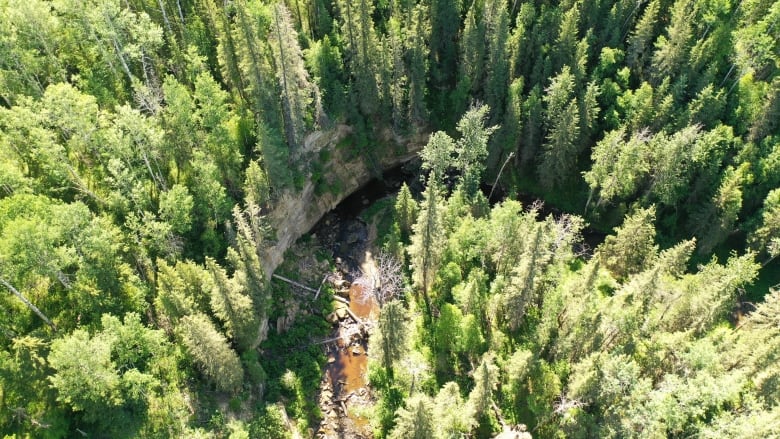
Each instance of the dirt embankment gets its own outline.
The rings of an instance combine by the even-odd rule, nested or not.
[[[341,125],[332,130],[312,133],[306,138],[306,144],[311,154],[318,153],[323,149],[328,149],[330,158],[328,163],[323,164],[324,178],[334,187],[340,188],[337,193],[327,191],[317,194],[315,182],[308,178],[301,191],[284,193],[274,204],[274,208],[267,216],[266,220],[276,234],[275,244],[266,249],[262,263],[268,278],[282,262],[285,251],[300,237],[311,230],[326,213],[332,210],[350,195],[369,182],[376,175],[361,154],[351,158],[347,147],[339,147],[340,142],[345,141],[351,133],[351,128]],[[393,143],[398,142],[400,152],[379,158],[379,165],[383,171],[390,169],[415,158],[427,141],[427,134],[421,134],[408,139],[388,139]]]

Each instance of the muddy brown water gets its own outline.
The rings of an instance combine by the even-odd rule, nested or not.
[[[340,259],[346,279],[353,281],[372,243],[368,240],[367,225],[359,216],[362,212],[378,200],[396,192],[402,183],[406,182],[417,195],[422,191],[419,175],[419,160],[406,165],[395,168],[379,179],[372,181],[348,197],[322,219],[312,230],[324,248],[329,250],[334,260]],[[350,337],[350,331],[354,332],[358,325],[349,319],[339,324],[337,331],[338,341],[329,348],[328,362],[323,373],[323,385],[332,390],[332,400],[338,406],[342,401],[347,417],[338,416],[335,420],[329,415],[323,421],[322,431],[325,437],[352,438],[369,438],[373,436],[367,419],[358,415],[360,411],[354,409],[368,407],[372,404],[368,384],[368,354],[367,337]],[[362,287],[354,282],[349,289],[350,303],[349,308],[362,322],[376,321],[380,310],[377,304],[364,299]],[[603,234],[588,235],[589,230],[585,229],[585,243],[594,248],[604,239]],[[541,216],[562,214],[553,208],[546,207]],[[523,199],[524,205],[531,206],[531,201]]]
[[[342,400],[347,410],[348,423],[353,424],[345,429],[352,432],[351,437],[371,437],[369,419],[361,416],[352,409],[357,405],[365,405],[369,395],[368,386],[368,347],[365,338],[361,338],[357,341],[349,336],[350,328],[354,328],[358,325],[353,322],[349,325],[340,324],[338,332],[341,337],[337,342],[336,349],[329,354],[329,363],[326,368],[325,373],[332,389],[335,400]],[[377,304],[372,300],[366,300],[361,284],[353,283],[350,287],[349,295],[350,301],[349,308],[353,314],[363,321],[375,320],[380,312]]]
[[[335,353],[331,354],[336,360],[329,364],[326,371],[336,390],[343,396],[367,386],[367,347],[364,342],[353,343],[345,342],[345,336],[336,342],[338,348]],[[350,310],[358,317],[364,320],[368,319],[374,307],[372,301],[362,300],[362,287],[354,283],[350,288]],[[346,330],[342,326],[339,330],[340,334]]]

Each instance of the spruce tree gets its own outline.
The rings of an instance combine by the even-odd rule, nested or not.
[[[407,331],[405,317],[405,310],[403,304],[397,300],[392,300],[384,305],[380,313],[378,324],[378,332],[372,336],[373,345],[378,351],[381,364],[391,377],[393,373],[393,364],[397,361],[401,359],[405,351],[407,339]]]
[[[275,61],[276,74],[281,92],[282,108],[284,115],[284,126],[285,134],[289,147],[296,153],[302,146],[303,137],[308,129],[314,126],[314,122],[323,118],[319,92],[315,85],[310,82],[307,70],[304,67],[303,55],[298,42],[298,34],[293,26],[289,12],[283,3],[278,3],[273,6],[273,30],[270,35],[271,39],[270,44]],[[313,113],[308,109],[314,105]]]
[[[197,313],[181,318],[178,330],[184,344],[196,365],[207,379],[215,385],[218,390],[228,392],[236,391],[240,386],[243,380],[243,370],[239,359],[235,352],[231,349],[223,335],[218,332],[210,320],[203,314]]]
[[[428,439],[434,437],[435,426],[436,422],[433,416],[433,408],[429,397],[422,395],[418,395],[408,399],[405,404],[406,408],[400,408],[396,413],[396,425],[390,434],[390,439]]]
[[[211,293],[211,308],[214,313],[223,323],[226,335],[232,339],[240,350],[244,351],[251,347],[257,335],[257,324],[255,320],[253,305],[251,299],[244,291],[241,285],[233,278],[229,278],[223,269],[217,265],[213,259],[208,258],[205,263],[212,278],[213,286]]]
[[[410,234],[417,217],[418,209],[417,202],[413,199],[408,186],[404,182],[399,191],[394,208],[395,218],[398,224],[404,240],[406,240]]]

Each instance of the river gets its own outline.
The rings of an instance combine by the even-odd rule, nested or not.
[[[386,173],[383,180],[374,180],[348,197],[335,209],[324,216],[311,231],[317,238],[320,245],[331,253],[337,269],[333,283],[342,299],[334,302],[336,309],[329,318],[334,324],[331,340],[325,347],[328,358],[320,385],[319,404],[323,418],[316,435],[321,438],[373,438],[372,429],[367,416],[374,402],[368,379],[368,337],[378,317],[379,308],[373,300],[366,298],[359,280],[361,273],[371,271],[373,262],[372,255],[376,233],[374,225],[365,223],[360,215],[368,208],[379,200],[398,191],[402,182],[406,182],[418,196],[423,186],[416,177],[419,173],[419,164],[395,168]],[[585,230],[586,243],[595,247],[603,240],[604,235]],[[540,215],[561,215],[560,211],[547,207]],[[524,205],[530,205],[531,201],[522,199]]]

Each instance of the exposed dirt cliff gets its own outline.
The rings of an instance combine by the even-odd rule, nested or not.
[[[390,169],[415,157],[427,141],[427,133],[418,134],[410,138],[400,138],[388,134],[383,137],[383,142],[389,146],[383,155],[375,158],[376,166],[368,165],[372,161],[360,154],[355,154],[347,144],[351,133],[350,127],[341,125],[331,130],[314,132],[305,139],[307,154],[330,157],[327,163],[321,164],[324,171],[323,178],[339,191],[317,191],[317,184],[309,176],[301,191],[283,193],[275,203],[274,208],[267,216],[267,220],[276,233],[276,240],[274,244],[266,248],[263,260],[266,278],[270,278],[275,269],[281,264],[286,250],[299,238],[310,230],[323,216],[351,194],[359,189],[383,171]],[[330,154],[319,154],[323,149],[327,149]]]

